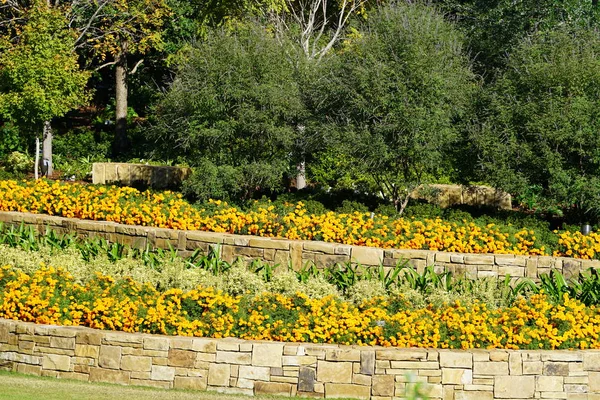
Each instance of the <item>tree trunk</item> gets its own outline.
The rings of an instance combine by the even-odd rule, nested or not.
[[[53,172],[52,155],[52,142],[53,136],[52,129],[50,121],[45,121],[44,124],[43,132],[42,169],[42,175],[51,176]]]
[[[297,171],[296,180],[296,188],[299,190],[304,189],[306,186],[306,170],[305,161],[301,161],[303,162],[299,162],[296,166]]]
[[[127,44],[124,43],[117,60],[115,73],[116,77],[116,125],[113,149],[114,155],[119,155],[125,150],[127,143],[127,122],[128,96],[127,77],[128,73],[127,62]]]

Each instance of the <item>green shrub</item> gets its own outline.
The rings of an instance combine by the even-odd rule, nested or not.
[[[342,213],[351,214],[355,212],[364,213],[369,212],[369,208],[364,204],[360,202],[356,201],[347,200],[343,200],[341,206],[336,208],[335,212]]]
[[[34,159],[27,154],[15,151],[8,155],[6,160],[5,165],[6,170],[15,174],[24,174],[29,172],[33,172],[34,168]]]

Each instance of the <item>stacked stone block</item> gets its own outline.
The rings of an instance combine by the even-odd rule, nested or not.
[[[153,248],[176,249],[183,255],[188,255],[198,249],[205,253],[213,249],[217,249],[223,259],[230,262],[239,257],[246,261],[261,259],[273,264],[278,264],[284,267],[290,265],[297,269],[309,263],[313,263],[318,267],[322,267],[349,262],[366,266],[377,266],[381,264],[386,268],[392,268],[399,263],[407,262],[421,272],[428,266],[434,266],[437,272],[446,270],[458,275],[464,274],[472,278],[510,276],[514,278],[528,277],[537,281],[541,273],[549,273],[552,269],[560,271],[568,278],[590,268],[600,268],[600,260],[586,260],[546,256],[519,256],[504,254],[468,254],[421,250],[384,249],[314,241],[304,241],[197,231],[186,231],[119,224],[113,222],[91,221],[17,212],[0,212],[0,222],[12,225],[24,224],[36,228],[41,235],[49,228],[61,233],[74,233],[80,237],[101,237],[111,241],[143,249],[147,247]]]
[[[104,331],[82,328],[48,326],[0,319],[0,368],[36,375],[118,384],[213,391],[251,395],[260,394],[324,398],[353,398],[379,400],[402,399],[411,385],[421,384],[432,400],[541,399],[600,400],[600,351],[470,350],[411,349],[249,341],[231,338],[225,339],[174,337]]]

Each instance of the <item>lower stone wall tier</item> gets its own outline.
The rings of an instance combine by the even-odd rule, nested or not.
[[[410,386],[420,382],[432,400],[538,399],[543,398],[600,400],[600,351],[466,350],[410,349],[251,341],[230,338],[217,339],[161,336],[43,325],[0,319],[0,367],[21,373],[94,382],[102,382],[170,388],[204,390],[251,395],[264,394],[326,398],[348,397],[352,398],[386,400],[403,397]]]

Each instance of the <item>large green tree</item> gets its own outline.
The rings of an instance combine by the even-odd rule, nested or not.
[[[282,178],[292,164],[292,151],[298,132],[296,126],[304,111],[293,69],[285,56],[284,50],[273,36],[258,25],[249,25],[229,34],[221,30],[214,30],[205,40],[189,51],[183,64],[177,69],[177,77],[157,108],[157,124],[151,135],[157,142],[157,151],[164,157],[179,157],[198,167],[193,190],[201,197],[224,197],[227,191],[208,184],[207,176],[215,176],[214,184],[228,185],[230,196],[250,197],[256,190],[274,189],[281,186]]]
[[[597,29],[563,27],[559,29],[530,37],[523,40],[510,56],[507,69],[488,92],[488,96],[482,104],[485,112],[471,136],[480,176],[502,188],[518,195],[535,187],[544,198],[567,209],[574,207],[583,219],[585,212],[600,212],[600,194],[600,83],[600,34]]]
[[[449,166],[448,150],[458,137],[455,121],[460,118],[469,103],[471,94],[476,85],[467,57],[463,53],[462,36],[432,8],[419,4],[398,3],[380,9],[370,16],[360,32],[361,38],[349,46],[339,57],[332,59],[329,74],[322,79],[321,106],[316,111],[325,118],[326,126],[338,128],[340,133],[339,148],[344,147],[357,171],[371,177],[376,189],[395,204],[401,212],[406,205],[411,191],[418,186],[428,182]]]
[[[74,51],[75,33],[69,28],[63,14],[59,11],[47,5],[45,1],[37,1],[21,15],[25,22],[21,21],[16,25],[7,28],[0,40],[0,115],[3,119],[17,124],[31,131],[44,132],[44,157],[48,158],[50,173],[52,167],[51,128],[49,122],[84,104],[88,99],[85,87],[90,73],[80,70],[77,55]]]
[[[562,25],[573,25],[588,26],[597,24],[600,11],[597,0],[436,0],[431,1],[446,13],[448,18],[457,22],[467,36],[471,54],[476,60],[477,71],[490,80],[496,75],[496,70],[505,68],[506,54],[525,37],[533,33],[546,32],[551,31]]]

